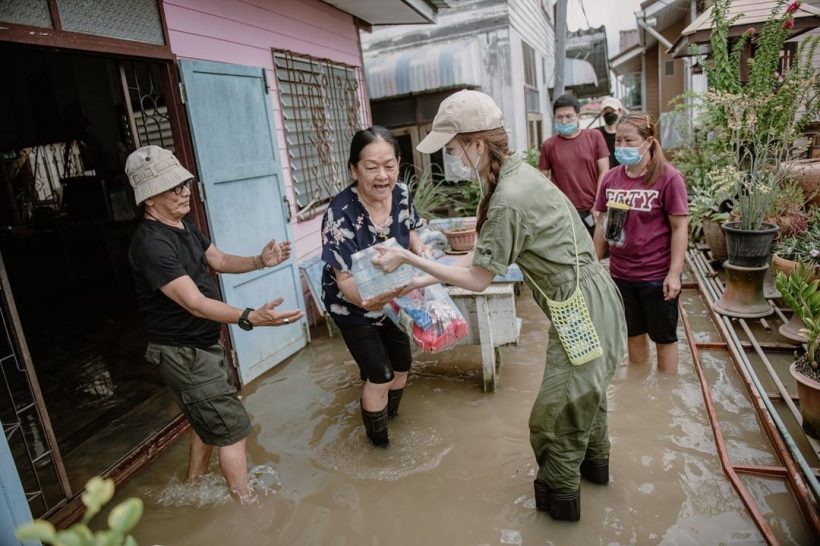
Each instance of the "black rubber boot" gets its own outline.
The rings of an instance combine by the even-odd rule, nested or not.
[[[534,489],[536,510],[548,512],[549,510],[549,495],[550,491],[546,483],[537,479],[533,481]]]
[[[580,518],[580,489],[573,491],[550,490],[549,495],[549,503],[548,512],[553,519],[565,521],[578,521]]]
[[[601,485],[605,485],[609,483],[609,458],[593,460],[584,460],[580,467],[580,473],[583,478],[593,483]]]
[[[398,415],[398,410],[403,394],[404,389],[400,388],[402,389],[388,390],[388,418],[391,419]]]
[[[379,411],[375,412],[365,411],[362,405],[361,410],[362,418],[368,438],[373,445],[380,447],[385,447],[389,444],[388,429],[388,408],[386,407]]]

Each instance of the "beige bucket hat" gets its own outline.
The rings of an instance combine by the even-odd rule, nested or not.
[[[491,97],[478,91],[472,90],[461,90],[451,95],[442,101],[433,122],[431,132],[415,147],[418,151],[429,154],[437,151],[447,144],[457,134],[497,129],[503,126],[502,113]]]
[[[611,96],[607,96],[602,100],[600,104],[601,110],[607,108],[611,108],[616,112],[624,110],[623,106],[620,100],[616,98]]]
[[[151,145],[139,148],[128,156],[126,163],[125,171],[134,190],[136,203],[140,204],[147,199],[173,188],[181,183],[194,178],[193,174],[183,167],[173,153],[158,146]]]

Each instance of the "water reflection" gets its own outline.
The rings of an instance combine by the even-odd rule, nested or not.
[[[612,446],[611,482],[607,487],[581,483],[582,520],[579,524],[556,522],[534,509],[532,490],[535,468],[528,440],[527,418],[541,380],[546,343],[542,312],[525,295],[517,301],[524,322],[520,347],[504,349],[498,390],[492,394],[481,393],[478,352],[470,348],[433,355],[418,355],[398,418],[390,424],[391,445],[385,450],[367,445],[358,414],[358,373],[340,340],[317,335],[311,346],[243,392],[255,428],[247,446],[252,461],[266,465],[270,525],[252,524],[227,497],[227,487],[215,481],[194,493],[168,476],[182,475],[188,442],[176,445],[117,495],[121,498],[136,493],[146,498],[146,513],[135,535],[141,544],[187,545],[442,545],[446,546],[580,544],[758,544],[762,539],[720,467],[699,384],[684,343],[678,376],[657,375],[653,365],[620,367],[608,392]],[[759,429],[744,390],[728,362],[717,351],[703,359],[733,462],[740,464],[775,464],[772,453]],[[812,542],[790,494],[779,480],[743,477],[783,544],[807,544]]]

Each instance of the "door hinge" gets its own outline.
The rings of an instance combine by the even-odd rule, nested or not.
[[[238,369],[238,361],[236,351],[232,349],[231,352],[231,363],[233,367]]]
[[[265,69],[262,69],[262,73],[263,83],[265,94],[269,94],[270,88],[268,84],[267,76],[266,71]]]
[[[204,184],[200,181],[198,181],[197,184],[198,191],[201,202],[205,202],[206,199],[205,188]]]
[[[180,99],[182,104],[187,104],[187,98],[186,91],[184,83],[180,81],[179,83],[178,81],[180,95]]]

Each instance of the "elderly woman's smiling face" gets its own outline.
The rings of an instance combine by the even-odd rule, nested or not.
[[[352,177],[357,181],[357,188],[359,195],[364,197],[368,201],[382,201],[390,198],[399,174],[399,159],[393,146],[379,137],[363,148],[356,164],[351,166]]]

